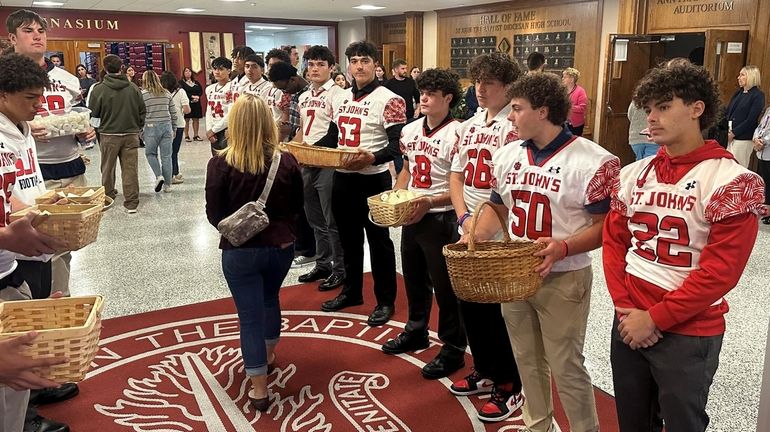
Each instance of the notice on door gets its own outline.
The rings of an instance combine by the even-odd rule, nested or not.
[[[741,42],[728,42],[727,45],[726,53],[729,54],[738,54],[742,53],[743,49],[743,43]]]

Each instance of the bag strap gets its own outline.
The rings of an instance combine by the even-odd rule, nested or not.
[[[273,158],[268,174],[268,176],[263,190],[257,202],[260,209],[264,209],[266,205],[266,201],[268,197],[274,181],[281,159],[281,152],[276,148]]]

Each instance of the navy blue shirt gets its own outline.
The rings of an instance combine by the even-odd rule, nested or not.
[[[520,145],[529,148],[532,154],[535,164],[539,165],[565,145],[571,141],[574,135],[565,126],[560,133],[547,145],[540,150],[531,140],[524,140]],[[610,198],[608,197],[603,200],[585,206],[586,211],[591,214],[606,214],[610,208]],[[502,198],[498,193],[493,191],[489,199],[494,203],[499,204],[503,204]]]

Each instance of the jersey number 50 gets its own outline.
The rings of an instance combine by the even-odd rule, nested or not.
[[[550,202],[549,198],[545,195],[535,192],[523,190],[515,190],[511,192],[511,213],[515,216],[515,220],[511,224],[511,231],[514,236],[524,238],[526,233],[527,238],[534,240],[541,237],[552,237],[552,216]]]

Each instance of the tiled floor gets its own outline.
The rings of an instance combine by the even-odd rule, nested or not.
[[[140,206],[137,214],[129,215],[122,210],[122,195],[119,195],[113,208],[105,213],[97,243],[73,254],[72,295],[102,294],[106,299],[106,317],[114,317],[230,296],[220,268],[217,232],[205,219],[203,189],[206,164],[210,156],[208,143],[183,143],[180,161],[185,183],[173,186],[173,193],[153,193],[153,177],[144,155],[140,153]],[[770,296],[766,264],[770,255],[770,230],[763,226],[752,257],[738,288],[727,296],[732,310],[727,316],[727,330],[721,355],[721,364],[711,391],[709,407],[713,431],[754,431],[758,412],[759,390],[768,324]],[[609,363],[609,337],[612,318],[612,306],[604,282],[599,255],[594,253],[594,281],[591,312],[585,350],[587,364],[597,386],[611,393],[612,385]],[[98,149],[85,151],[92,160],[87,173],[89,184],[97,186],[100,182]],[[297,283],[297,277],[311,267],[291,270],[284,284],[289,285]],[[394,242],[398,248],[399,230],[391,230]]]

